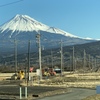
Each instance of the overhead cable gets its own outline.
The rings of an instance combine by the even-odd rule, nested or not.
[[[13,2],[12,2],[1,5],[0,6],[1,7],[7,6],[20,2],[25,1],[23,0],[18,0]]]

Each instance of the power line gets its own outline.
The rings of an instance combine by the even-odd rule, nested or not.
[[[11,2],[6,4],[0,5],[0,7],[8,6],[16,3],[24,1],[25,0],[17,0],[19,1]]]

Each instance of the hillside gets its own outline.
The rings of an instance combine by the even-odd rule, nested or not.
[[[61,41],[62,39],[64,42],[64,46],[79,44],[87,43],[92,42],[97,40],[94,40],[84,39],[67,32],[64,31],[60,29],[50,26],[44,24],[26,15],[21,15],[17,14],[17,15],[7,22],[0,26],[0,49],[2,54],[9,51],[10,52],[12,51],[13,53],[14,45],[14,41],[16,40],[17,42],[18,50],[20,53],[25,52],[27,52],[27,49],[28,41],[31,40],[31,50],[37,50],[37,42],[38,40],[36,38],[37,34],[40,34],[41,45],[45,47],[45,48],[49,48],[50,50],[50,48],[59,47],[57,43]]]
[[[99,68],[100,64],[100,41],[96,42],[95,42],[78,45],[68,46],[63,47],[63,57],[62,59],[63,63],[63,67],[68,70],[69,69],[71,70],[73,66],[74,63],[74,67],[75,69],[77,65],[77,69],[79,68],[83,68],[83,66],[87,67],[89,70],[95,68]],[[41,57],[42,57],[41,59],[42,67],[47,66],[51,67],[58,66],[60,69],[61,63],[61,52],[60,48],[55,48],[57,49],[54,49],[50,50],[52,49],[42,50],[41,54],[42,53]],[[0,61],[2,67],[2,65],[9,66],[15,66],[15,56],[13,53],[12,55],[2,56],[0,56]],[[26,66],[28,66],[28,54],[26,53],[21,54],[17,55],[17,59],[18,65],[21,69],[22,68]],[[33,66],[38,67],[39,64],[38,60],[39,62],[38,58],[39,59],[38,51],[36,52],[30,53],[30,66]],[[73,53],[73,46],[74,48],[74,55]],[[84,51],[85,49],[85,53],[84,55]],[[74,59],[73,57],[74,56]]]
[[[99,57],[100,55],[100,41],[95,42],[89,43],[78,45],[74,45],[74,46],[75,55],[78,56],[82,56],[83,54],[84,49],[86,52],[86,54],[88,54],[94,57]],[[69,50],[73,49],[70,47],[74,47],[73,46],[66,46],[65,48],[64,46],[64,51],[67,51],[72,52]]]

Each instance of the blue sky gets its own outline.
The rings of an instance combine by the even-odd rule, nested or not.
[[[96,39],[100,39],[100,4],[100,0],[0,0],[0,25],[1,25],[12,18],[13,17],[17,14],[20,14],[27,15],[49,26],[50,26],[54,27],[59,28],[74,35],[85,38],[88,37]],[[13,3],[14,4],[10,4],[9,6],[9,3]],[[16,3],[15,3],[13,2],[18,2]],[[16,1],[21,1],[19,2]],[[5,5],[7,6],[4,6]]]

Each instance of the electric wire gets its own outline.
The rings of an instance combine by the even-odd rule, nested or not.
[[[10,5],[20,2],[25,1],[23,0],[19,0],[17,1],[16,1],[8,3],[1,5],[0,6],[1,7],[9,6]]]

